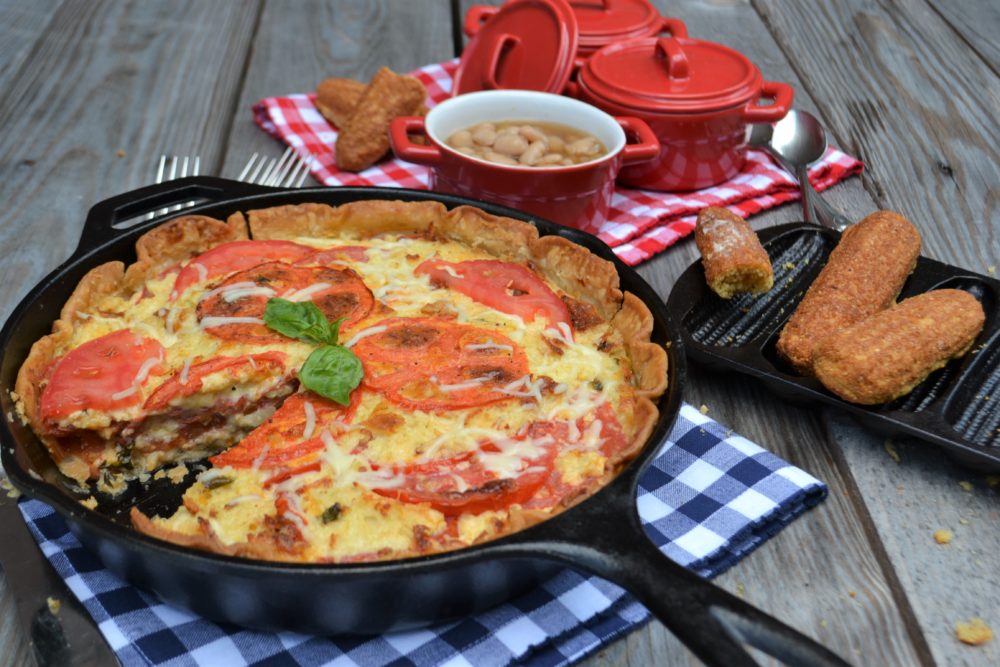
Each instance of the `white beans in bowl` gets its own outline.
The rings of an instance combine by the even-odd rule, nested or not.
[[[453,132],[446,142],[450,147],[471,156],[505,165],[542,167],[571,165],[587,162],[606,155],[608,150],[596,137],[570,126],[548,122],[503,121],[499,122],[484,122]]]

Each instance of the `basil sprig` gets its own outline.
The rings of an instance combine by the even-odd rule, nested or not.
[[[350,400],[350,393],[359,385],[363,375],[363,367],[357,356],[350,349],[338,344],[340,326],[344,318],[331,322],[313,302],[294,302],[278,298],[272,298],[267,301],[263,319],[268,327],[284,335],[321,345],[306,360],[299,372],[299,379],[302,385],[318,394],[346,406]]]
[[[340,318],[333,322],[329,321],[318,307],[312,301],[295,302],[279,298],[270,298],[266,305],[263,320],[268,327],[286,336],[320,344],[337,345],[340,326],[345,318]]]

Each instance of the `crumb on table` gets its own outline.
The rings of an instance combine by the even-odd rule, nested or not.
[[[943,545],[951,543],[954,536],[952,530],[941,529],[934,532],[933,536],[936,543]]]
[[[53,615],[58,614],[61,608],[61,602],[58,598],[50,596],[51,597],[47,597],[46,602],[49,610]]]
[[[964,491],[971,493],[974,487],[973,487],[972,483],[966,480],[962,480],[958,483]]]
[[[957,623],[955,626],[955,633],[957,638],[963,643],[975,646],[981,645],[993,639],[993,633],[991,628],[987,625],[983,619],[976,617],[971,617],[967,623]]]
[[[901,463],[901,457],[898,451],[895,447],[893,441],[890,439],[886,439],[884,443],[885,450],[893,461],[897,464]]]
[[[702,404],[699,409],[699,412],[704,415],[708,414],[709,410],[708,406],[704,404]]]

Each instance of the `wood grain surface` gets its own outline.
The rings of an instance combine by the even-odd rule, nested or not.
[[[30,287],[68,255],[76,244],[85,211],[94,202],[151,181],[159,154],[201,155],[203,172],[234,176],[254,151],[277,157],[284,148],[252,122],[250,105],[265,96],[308,91],[327,75],[366,79],[383,64],[401,72],[452,56],[454,28],[471,1],[260,0],[236,3],[118,3],[111,0],[48,0],[29,4],[0,0],[0,196],[6,204],[0,211],[0,321]],[[715,582],[822,642],[858,665],[1000,665],[998,642],[971,648],[954,639],[954,623],[979,615],[1000,630],[1000,590],[995,573],[1000,544],[1000,501],[984,475],[957,467],[931,446],[910,440],[889,445],[837,413],[787,404],[753,381],[692,366],[685,397],[722,423],[826,481],[830,496]],[[924,235],[927,255],[981,272],[1000,264],[1000,94],[997,34],[1000,12],[991,1],[864,0],[666,0],[656,3],[664,13],[684,19],[693,37],[725,43],[747,54],[768,78],[795,85],[797,106],[817,112],[837,144],[867,161],[866,174],[830,189],[823,197],[855,219],[883,206],[908,214]],[[669,632],[655,621],[583,661],[587,666],[699,664]],[[698,253],[688,239],[638,269],[663,297]],[[10,599],[0,583],[0,664],[25,664],[27,650],[9,620]],[[751,218],[755,229],[801,218],[796,203]],[[931,534],[942,527],[955,532],[951,545],[937,545]]]

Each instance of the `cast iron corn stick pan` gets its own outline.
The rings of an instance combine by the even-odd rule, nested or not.
[[[937,445],[958,462],[986,472],[1000,472],[1000,281],[921,256],[901,291],[899,300],[941,287],[963,289],[978,298],[986,314],[985,327],[973,345],[974,352],[952,362],[930,376],[907,395],[882,405],[866,406],[849,403],[829,392],[815,379],[799,375],[778,357],[775,347],[779,333],[840,238],[840,233],[811,223],[792,223],[762,230],[758,235],[771,258],[775,273],[775,288],[760,296],[743,295],[723,301],[707,288],[700,260],[685,270],[673,287],[667,305],[674,322],[678,323],[687,354],[693,359],[708,366],[737,371],[758,378],[774,392],[792,401],[821,403],[843,409],[867,427],[884,435],[916,437]]]
[[[610,249],[594,237],[491,204],[430,192],[382,188],[326,188],[284,191],[208,177],[193,177],[144,188],[98,203],[88,214],[79,247],[67,261],[41,281],[19,304],[0,333],[0,400],[5,417],[0,431],[3,464],[17,488],[54,506],[68,521],[72,531],[116,574],[170,602],[212,619],[266,630],[288,629],[320,635],[373,634],[439,623],[483,610],[531,589],[566,565],[597,574],[628,589],[706,663],[726,667],[756,664],[741,644],[750,644],[792,665],[845,665],[839,657],[809,638],[711,584],[665,557],[644,534],[634,502],[639,476],[664,441],[680,409],[685,360],[681,342],[660,298],[634,271],[617,261]],[[598,493],[550,520],[499,540],[448,553],[388,562],[330,565],[285,564],[228,557],[184,548],[141,535],[129,527],[127,511],[134,502],[147,512],[172,512],[196,471],[181,485],[152,482],[116,498],[100,497],[96,511],[83,508],[31,431],[12,419],[11,391],[17,371],[34,340],[46,334],[68,296],[87,269],[111,260],[134,262],[134,240],[162,219],[123,228],[120,222],[162,207],[191,200],[208,202],[184,211],[224,219],[234,212],[309,201],[336,205],[363,199],[437,200],[450,207],[467,204],[535,224],[542,234],[560,234],[617,263],[623,288],[641,297],[655,316],[653,340],[668,347],[670,387],[659,403],[660,415],[651,437],[634,462]]]

